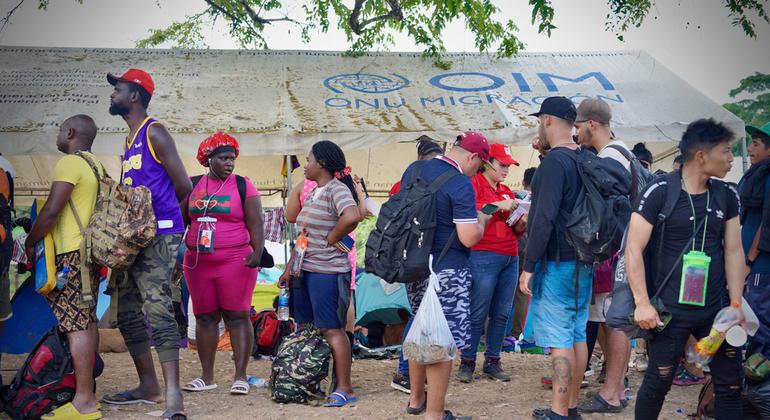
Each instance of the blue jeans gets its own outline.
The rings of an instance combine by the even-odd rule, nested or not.
[[[470,258],[471,279],[471,344],[462,353],[462,358],[466,360],[475,360],[478,345],[488,316],[489,322],[487,329],[485,358],[499,358],[503,339],[508,332],[504,331],[509,320],[515,292],[518,282],[518,256],[511,257],[493,252],[483,251],[472,251]]]
[[[402,351],[399,357],[399,363],[397,373],[407,376],[409,375],[409,366],[408,361],[404,359]],[[411,316],[408,321],[405,327],[402,338],[402,342],[405,340],[414,319],[414,316]]]

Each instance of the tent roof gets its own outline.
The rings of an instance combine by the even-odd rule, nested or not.
[[[8,154],[56,154],[54,139],[60,123],[72,114],[85,113],[95,118],[100,130],[93,150],[99,155],[118,155],[127,130],[124,121],[107,113],[112,88],[105,79],[106,72],[121,73],[132,66],[147,70],[154,77],[157,89],[148,111],[168,127],[184,155],[195,155],[199,141],[218,128],[234,134],[241,142],[243,155],[304,154],[313,142],[329,138],[348,150],[413,140],[422,133],[446,141],[469,128],[486,134],[492,141],[526,145],[536,130],[536,120],[528,116],[546,96],[565,95],[577,102],[587,97],[606,98],[614,110],[613,129],[618,136],[629,141],[677,141],[689,121],[708,116],[724,122],[740,134],[744,123],[643,52],[523,53],[507,60],[479,54],[446,54],[452,69],[443,71],[416,53],[373,53],[354,58],[339,52],[295,51],[101,49],[0,47],[0,152]]]

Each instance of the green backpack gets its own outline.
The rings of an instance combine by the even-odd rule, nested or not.
[[[333,369],[330,369],[331,349],[324,337],[316,327],[307,326],[286,336],[278,346],[271,370],[270,387],[271,398],[278,403],[305,403],[321,400],[325,397],[321,391],[321,382],[328,377]],[[327,388],[333,390],[333,383]]]

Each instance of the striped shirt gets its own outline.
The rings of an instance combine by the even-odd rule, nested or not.
[[[323,187],[316,187],[309,193],[308,197],[297,218],[296,222],[299,229],[305,231],[308,239],[308,249],[306,250],[301,270],[317,273],[333,274],[350,272],[352,268],[348,259],[348,255],[338,250],[327,243],[327,236],[335,227],[343,211],[348,208],[356,205],[351,192],[347,186],[337,179],[334,179]]]

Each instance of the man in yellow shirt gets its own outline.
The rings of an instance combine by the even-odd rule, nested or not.
[[[39,214],[25,242],[28,258],[34,258],[34,245],[50,231],[54,237],[56,270],[59,274],[67,270],[66,282],[59,284],[46,297],[59,323],[59,329],[66,334],[73,362],[76,378],[76,392],[73,401],[53,411],[49,416],[56,419],[98,419],[102,417],[94,392],[93,368],[98,344],[98,335],[95,303],[97,298],[99,275],[99,267],[93,265],[90,277],[92,282],[93,306],[81,307],[82,287],[80,268],[81,264],[80,248],[82,234],[69,203],[70,199],[82,223],[87,224],[94,210],[98,191],[98,179],[85,157],[98,167],[100,177],[104,175],[104,169],[90,150],[98,130],[92,118],[85,115],[76,115],[62,122],[56,142],[58,149],[67,155],[60,159],[54,170],[53,180],[48,199]],[[77,156],[76,152],[81,152],[83,156]]]

